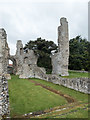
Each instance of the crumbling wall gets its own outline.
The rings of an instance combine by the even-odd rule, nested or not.
[[[40,77],[44,78],[41,76],[46,76],[46,72],[44,68],[41,68],[37,66],[37,60],[38,58],[35,54],[33,50],[26,49],[28,50],[24,51],[22,41],[20,40],[17,41],[17,46],[16,55],[14,57],[16,60],[17,71],[16,74],[21,76],[18,77],[21,78],[27,78],[38,77],[42,78]]]
[[[4,117],[9,115],[9,99],[8,90],[8,86],[7,79],[10,79],[10,75],[8,74],[7,73],[7,67],[9,63],[8,59],[9,55],[9,48],[7,42],[7,38],[6,31],[4,29],[0,29],[0,117]]]
[[[55,74],[51,75],[47,75],[47,78],[43,77],[43,81],[44,80],[51,82],[55,84],[62,85],[64,86],[75,90],[78,91],[85,93],[90,94],[90,79],[88,78],[73,78],[71,79],[67,78],[63,78],[57,75],[53,75]]]
[[[58,53],[56,53],[53,55],[52,56],[52,74],[60,74],[62,76],[68,76],[69,75],[68,72],[68,66],[69,52],[69,42],[68,27],[68,23],[66,19],[67,18],[61,18],[60,21],[61,26],[58,27]]]
[[[0,29],[0,75],[2,73],[7,74],[7,67],[9,63],[8,59],[9,53],[9,48],[7,42],[7,35],[5,30],[4,29]]]

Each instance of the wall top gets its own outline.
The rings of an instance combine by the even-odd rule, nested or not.
[[[63,16],[60,20],[60,24],[62,25],[64,23],[68,23],[66,18],[64,17]]]
[[[6,32],[4,28],[1,28],[0,31],[0,33],[3,32],[7,33]]]

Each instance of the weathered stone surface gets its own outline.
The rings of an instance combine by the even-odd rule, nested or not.
[[[8,59],[9,53],[9,48],[7,42],[7,38],[6,31],[4,29],[0,29],[0,74],[7,74],[7,67],[9,63]]]
[[[85,93],[90,94],[90,79],[88,78],[73,78],[71,79],[67,78],[63,78],[55,74],[51,75],[47,75],[47,77],[46,81],[53,82],[51,83],[62,85],[64,86],[75,90],[78,91]],[[44,79],[45,81],[45,78]]]
[[[19,78],[35,78],[44,79],[45,78],[46,80],[47,76],[45,72],[45,69],[43,68],[37,67],[37,65],[33,65],[23,64],[23,71],[21,75],[20,74]]]
[[[16,67],[17,65],[16,70],[16,74],[21,76],[18,77],[21,78],[29,78],[36,77],[37,76],[41,78],[43,73],[43,76],[46,76],[46,72],[44,68],[39,68],[37,65],[37,60],[38,58],[35,54],[33,50],[26,49],[28,50],[24,51],[22,42],[23,41],[19,40],[17,42],[17,47],[16,56],[15,54],[14,58],[16,61]]]
[[[0,117],[8,117],[10,115],[9,104],[9,100],[8,87],[8,83],[4,75],[2,75],[4,76],[0,75]]]
[[[9,74],[7,74],[7,67],[9,63],[8,56],[9,58],[9,48],[7,42],[7,38],[6,31],[4,29],[0,29],[0,118],[3,116],[8,116],[9,114],[9,99],[8,90],[8,86],[7,79],[6,78],[12,79],[11,78]]]
[[[69,39],[68,35],[69,37],[68,32],[68,23],[66,19],[67,18],[61,18],[60,21],[61,26],[58,27],[58,53],[56,53],[53,55],[52,56],[52,68],[53,66],[52,74],[60,74],[62,76],[68,76],[69,75],[68,72],[68,66],[69,52]]]
[[[11,75],[10,74],[6,74],[4,75],[7,80],[10,80],[11,79]]]

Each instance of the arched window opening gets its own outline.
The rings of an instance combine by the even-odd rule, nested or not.
[[[9,64],[7,70],[8,68],[8,74],[13,74],[13,61],[11,60],[9,60]]]
[[[11,57],[11,58],[8,59],[8,67],[7,65],[8,74],[15,74],[17,69],[16,59],[15,61],[15,59]]]
[[[9,66],[13,66],[13,61],[9,60]]]

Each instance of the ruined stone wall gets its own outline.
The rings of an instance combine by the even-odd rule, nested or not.
[[[29,49],[25,52],[23,48],[23,45],[21,40],[18,40],[17,43],[17,49],[15,57],[17,65],[17,73],[15,74],[19,75],[23,74],[23,66],[24,68],[24,69],[29,69],[27,68],[31,66],[29,65],[35,65],[36,67],[37,63],[37,56],[35,55],[33,50],[29,50]],[[29,71],[27,70],[27,74]],[[26,64],[26,65],[25,66],[25,64]],[[27,66],[27,67],[26,68],[26,66]],[[26,72],[25,71],[25,73],[26,73]]]
[[[7,38],[6,31],[4,29],[0,29],[0,117],[4,116],[3,117],[10,115],[9,114],[9,99],[8,90],[8,86],[7,79],[5,78],[10,78],[10,75],[7,74],[7,67],[9,63],[8,56],[9,58],[9,48],[7,42]]]
[[[4,76],[0,75],[0,118],[4,117],[6,117],[4,118],[9,117],[10,113],[9,108],[9,100],[8,87],[8,83],[4,75],[2,75]]]
[[[45,69],[37,66],[37,60],[38,58],[35,54],[33,50],[26,49],[28,50],[24,51],[22,42],[23,41],[19,40],[17,42],[17,48],[16,55],[14,57],[16,60],[17,71],[16,74],[19,75],[19,78],[27,78],[38,77],[42,78],[40,77],[44,78],[41,76],[46,76],[46,72]]]
[[[69,75],[68,72],[68,66],[69,52],[69,42],[68,27],[68,23],[66,19],[67,18],[61,18],[60,21],[61,26],[58,27],[58,53],[56,53],[53,55],[52,56],[52,65],[53,71],[52,69],[52,74],[60,74],[62,76],[68,76]]]
[[[4,29],[0,29],[0,74],[5,73],[3,74],[7,74],[7,67],[9,63],[8,57],[9,55],[9,48],[7,42],[7,35],[5,30]]]
[[[51,74],[47,74],[47,76],[42,76],[41,78],[37,76],[37,78],[42,79],[46,81],[52,82],[52,83],[65,86],[65,87],[73,89],[77,91],[79,91],[85,93],[90,94],[90,78],[73,78],[71,79],[67,78],[63,78],[57,75]]]
[[[75,90],[78,91],[85,93],[90,94],[90,82],[89,78],[71,78],[73,79],[66,78],[62,78],[56,75],[48,75],[48,81],[49,81],[55,84],[63,85],[64,86]]]

